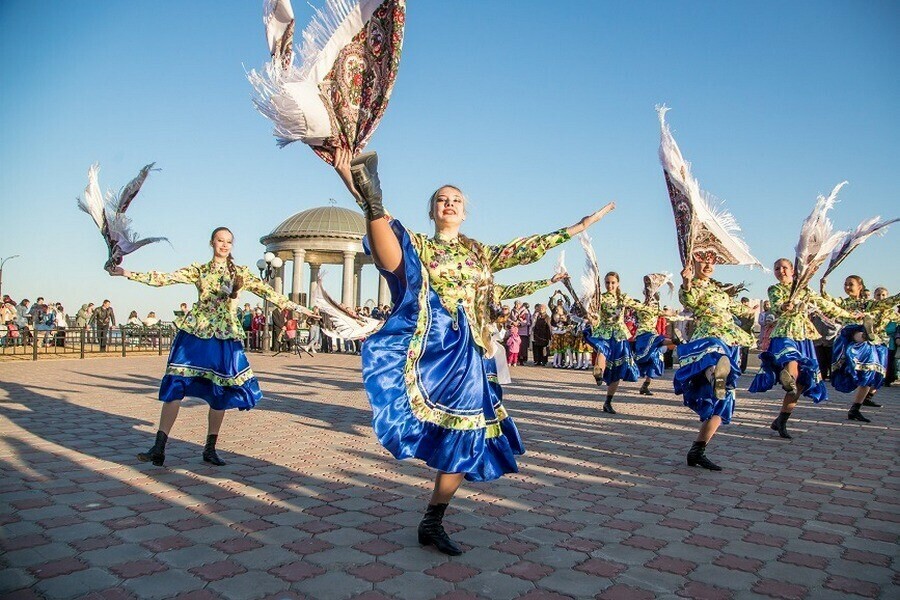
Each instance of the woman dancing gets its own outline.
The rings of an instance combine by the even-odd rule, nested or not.
[[[585,332],[585,340],[597,351],[597,360],[593,369],[594,378],[598,385],[605,382],[607,386],[606,398],[602,409],[604,413],[617,414],[612,405],[612,401],[620,381],[637,382],[639,373],[628,340],[631,335],[626,326],[624,318],[626,308],[636,309],[640,304],[619,290],[619,275],[615,272],[608,272],[604,278],[605,292],[599,295],[595,314],[589,315],[592,322],[591,330]]]
[[[181,283],[196,285],[200,297],[188,313],[177,318],[174,324],[178,331],[173,342],[164,376],[160,385],[159,398],[163,403],[155,444],[146,452],[138,454],[138,460],[162,466],[165,460],[165,447],[172,427],[177,419],[182,399],[186,396],[201,398],[209,404],[207,439],[202,456],[204,462],[219,466],[226,464],[216,452],[216,442],[227,409],[250,410],[262,398],[257,379],[251,370],[243,348],[244,331],[236,315],[236,298],[242,289],[267,299],[277,306],[310,314],[309,310],[290,301],[253,275],[247,267],[235,264],[232,257],[233,234],[227,227],[219,227],[213,231],[209,243],[213,250],[213,258],[205,264],[195,263],[171,273],[152,271],[145,273],[132,272],[118,267],[111,271],[111,275],[122,275],[133,281],[156,287]]]
[[[373,411],[373,427],[381,443],[397,458],[419,458],[437,471],[431,499],[418,529],[418,541],[453,556],[463,552],[449,537],[442,526],[443,514],[464,478],[473,481],[488,481],[517,470],[515,455],[525,452],[515,426],[503,407],[501,387],[496,383],[488,311],[493,275],[495,271],[536,261],[550,249],[590,226],[615,207],[611,204],[571,226],[548,234],[521,238],[500,246],[486,246],[459,233],[466,216],[466,197],[456,186],[439,187],[428,200],[428,213],[435,225],[433,236],[410,232],[385,212],[376,171],[378,161],[374,154],[361,156],[351,164],[349,151],[337,150],[335,169],[366,214],[368,242],[375,263],[390,284],[394,310],[382,328],[368,339],[362,350],[363,379]]]
[[[705,456],[705,449],[721,424],[729,424],[734,410],[734,390],[741,372],[739,368],[740,346],[750,345],[753,341],[751,336],[738,327],[734,317],[750,315],[754,310],[735,300],[724,290],[722,285],[712,279],[716,260],[714,252],[696,255],[693,263],[682,270],[682,284],[679,294],[682,304],[693,313],[695,327],[690,341],[678,347],[679,367],[674,376],[673,382],[675,394],[682,395],[684,404],[698,414],[702,423],[699,433],[687,456],[687,464],[717,471],[722,469]]]
[[[659,306],[659,295],[658,291],[662,285],[671,281],[671,274],[654,273],[643,278],[645,299],[643,304],[633,307],[637,317],[637,326],[634,357],[640,376],[645,378],[639,391],[641,395],[653,396],[650,387],[652,380],[661,376],[664,371],[663,356],[667,350],[674,350],[677,346],[671,339],[658,333],[657,326],[660,318],[663,314]],[[666,315],[668,321],[681,321],[682,317]]]
[[[874,315],[882,311],[888,311],[900,303],[900,294],[872,300],[863,297],[865,286],[863,279],[857,275],[850,275],[845,279],[844,290],[847,296],[840,298],[831,298],[825,291],[826,279],[820,280],[820,291],[824,297],[832,300],[846,310],[864,314],[861,325],[858,317],[845,325],[835,341],[833,351],[832,384],[835,389],[844,393],[854,393],[854,400],[848,412],[848,419],[861,422],[871,422],[860,411],[860,407],[866,399],[871,391],[880,388],[883,383],[886,370],[887,348],[876,328]]]
[[[771,390],[777,380],[785,392],[779,416],[772,422],[771,427],[781,438],[792,439],[785,426],[795,408],[801,394],[817,404],[827,399],[827,390],[823,381],[813,342],[821,337],[809,317],[808,308],[815,308],[827,318],[852,318],[856,316],[806,288],[797,293],[793,301],[789,303],[794,277],[794,263],[786,258],[780,258],[773,264],[773,271],[778,283],[767,288],[771,312],[776,319],[767,350],[761,353],[760,358],[762,364],[749,389],[752,394]]]

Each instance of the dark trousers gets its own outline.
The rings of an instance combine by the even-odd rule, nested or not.
[[[540,366],[546,365],[547,361],[546,351],[547,349],[547,345],[540,345],[536,343],[533,346],[534,364]]]
[[[521,340],[521,344],[520,351],[518,357],[518,365],[524,365],[528,360],[528,350],[530,343],[530,335],[520,335]]]
[[[674,352],[671,350],[666,350],[663,356],[664,369],[672,369],[674,365]]]
[[[817,360],[819,364],[821,376],[822,376],[823,380],[829,380],[831,373],[831,366],[833,354],[831,346],[816,345],[814,346]]]
[[[748,362],[749,354],[749,347],[740,347],[740,369],[742,372],[746,372]]]
[[[99,348],[101,352],[105,351],[107,346],[109,335],[109,327],[98,325],[97,328],[97,333],[99,345]]]

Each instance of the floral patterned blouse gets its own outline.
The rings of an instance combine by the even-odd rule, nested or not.
[[[826,293],[822,295],[849,312],[861,312],[871,314],[874,320],[874,331],[883,335],[887,326],[896,316],[894,309],[900,302],[900,293],[880,300],[843,297],[833,298]],[[861,321],[851,316],[843,321],[847,324],[859,323]],[[872,340],[876,343],[884,343],[880,340]]]
[[[241,324],[236,315],[237,300],[230,298],[232,279],[226,262],[213,260],[205,264],[195,263],[171,273],[151,271],[145,273],[129,272],[128,279],[156,287],[178,284],[194,284],[197,288],[199,296],[198,300],[187,314],[176,319],[175,324],[177,328],[200,338],[235,339],[243,339],[245,334]],[[256,276],[245,266],[235,265],[236,274],[243,279],[242,289],[268,300],[280,308],[287,308],[309,314],[309,310],[294,303],[284,296],[276,292]]]
[[[506,300],[510,300],[530,295],[542,289],[547,287],[553,283],[551,279],[545,279],[518,283],[510,285],[496,284],[494,287],[494,298],[497,303]]]
[[[631,335],[625,323],[625,309],[630,308],[635,310],[644,305],[623,293],[618,294],[611,292],[603,292],[599,299],[599,310],[590,316],[593,324],[592,336],[596,337],[610,339],[617,341],[628,340]]]
[[[493,273],[500,270],[533,262],[541,258],[550,249],[570,239],[568,232],[564,228],[549,234],[518,238],[506,244],[495,246],[486,245],[462,236],[451,239],[443,239],[438,235],[431,237],[426,235],[409,232],[412,243],[428,276],[430,286],[437,294],[443,306],[452,317],[456,317],[459,310],[463,310],[469,322],[475,343],[484,349],[490,348],[489,315],[488,305],[495,297]],[[527,290],[527,284],[518,284],[526,287],[506,286],[500,292],[501,297],[510,298],[519,297],[519,291]]]
[[[786,337],[797,341],[814,340],[820,339],[821,336],[809,318],[809,309],[814,306],[826,317],[831,319],[839,318],[844,319],[852,318],[851,313],[837,305],[831,300],[814,293],[809,288],[799,291],[794,302],[794,308],[789,312],[784,312],[782,308],[790,296],[791,285],[779,283],[768,287],[768,296],[771,306],[771,311],[775,316],[777,320],[770,337]]]
[[[717,284],[708,279],[693,278],[689,292],[682,286],[679,292],[679,297],[683,305],[694,314],[695,327],[691,341],[706,338],[720,338],[726,345],[751,346],[754,341],[752,336],[740,328],[735,320],[735,316],[751,316],[754,310],[735,300]]]

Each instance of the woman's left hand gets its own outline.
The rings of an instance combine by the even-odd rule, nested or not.
[[[565,272],[558,273],[554,275],[551,279],[551,283],[556,283],[564,279],[566,279],[570,277],[568,273],[564,271]]]
[[[608,213],[615,209],[615,202],[610,202],[602,208],[590,215],[584,217],[575,225],[568,228],[569,235],[575,235],[584,231],[592,225],[602,219]]]

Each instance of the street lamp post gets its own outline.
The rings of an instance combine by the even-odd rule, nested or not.
[[[271,280],[283,265],[283,260],[271,252],[266,252],[263,257],[257,261],[256,265],[260,273],[260,277],[266,284],[270,284]],[[264,298],[264,327],[260,352],[269,347],[269,330],[268,326],[269,314],[269,303],[267,298]]]
[[[0,262],[0,299],[2,299],[2,275],[3,267],[7,261],[20,256],[21,255],[14,255],[4,258]]]

